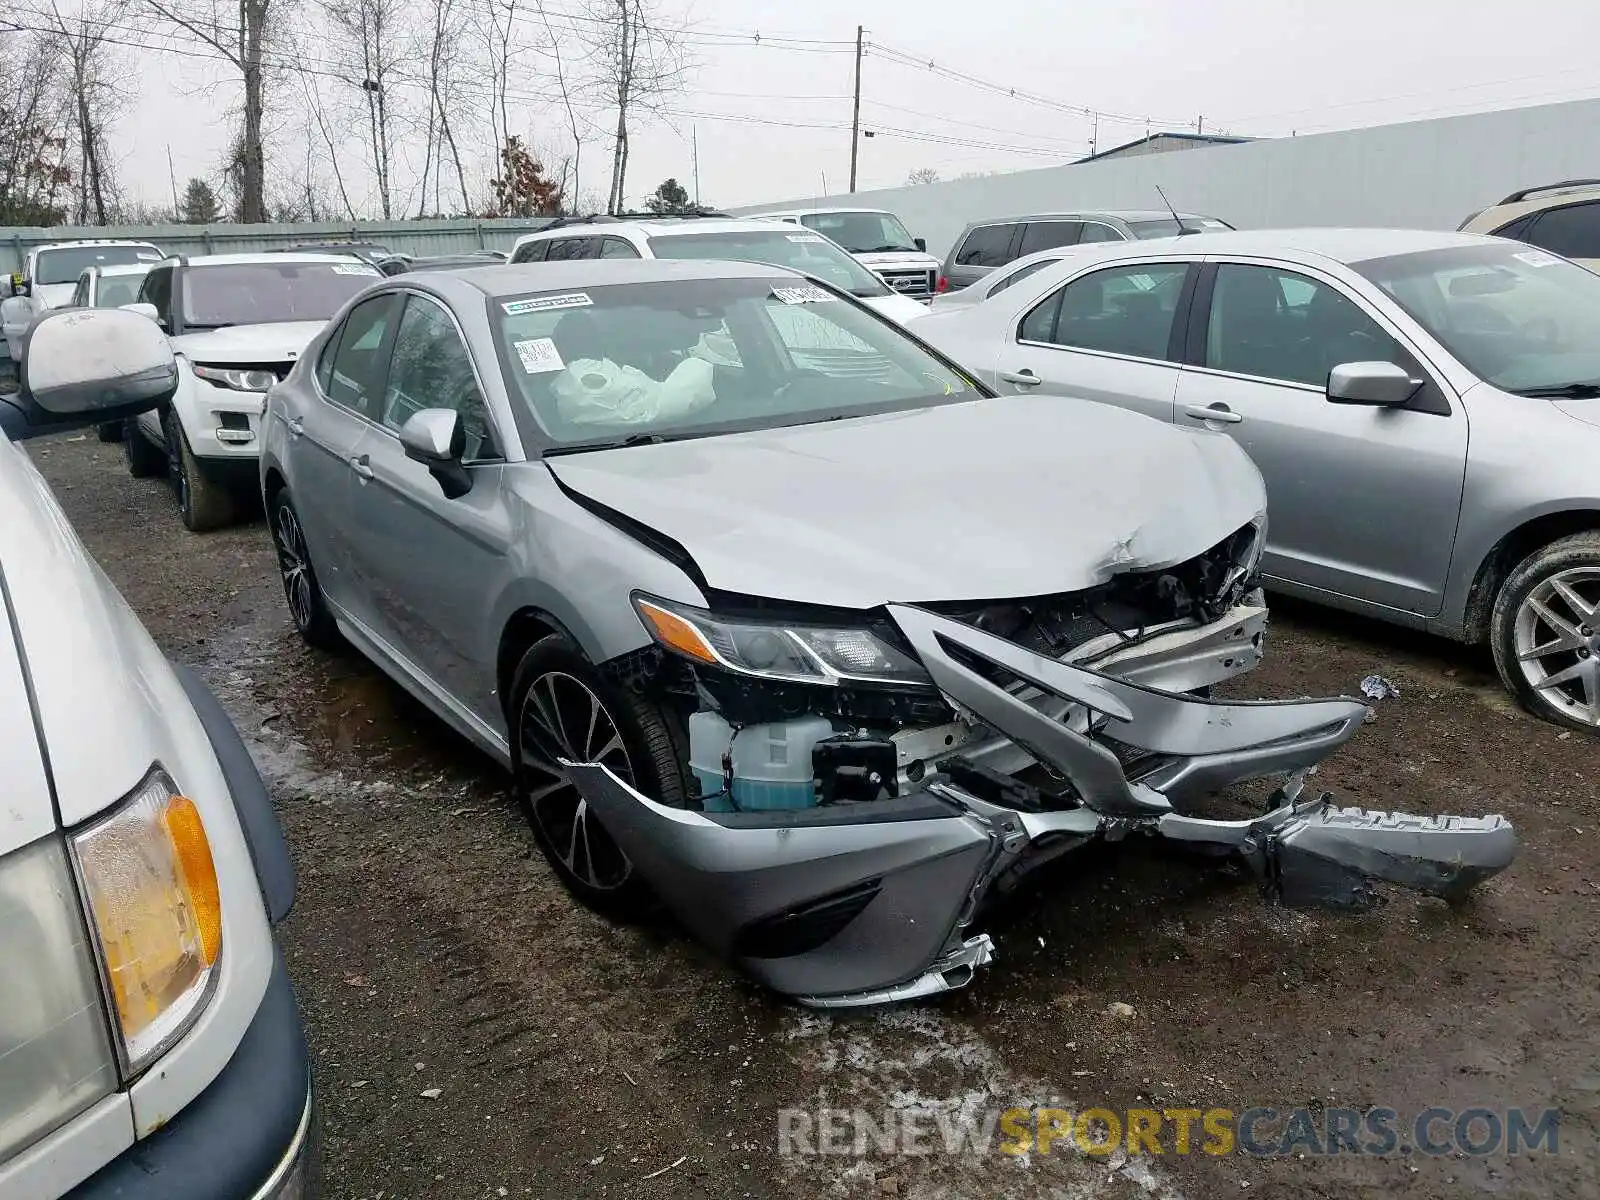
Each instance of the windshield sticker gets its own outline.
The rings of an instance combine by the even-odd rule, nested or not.
[[[136,258],[141,261],[160,261],[162,256],[158,253],[147,251],[136,251]]]
[[[821,235],[812,233],[810,234],[794,234],[786,235],[787,240],[792,243],[820,243],[825,240]]]
[[[334,264],[332,268],[333,273],[341,275],[372,276],[377,276],[382,273],[375,268],[367,265],[347,264]]]
[[[1539,250],[1529,250],[1514,253],[1513,257],[1526,264],[1533,267],[1546,267],[1562,261],[1557,257]]]
[[[796,287],[773,287],[773,296],[783,303],[790,305],[834,301],[835,297],[829,292],[821,288],[813,286],[800,286]]]
[[[565,364],[552,338],[548,336],[514,342],[514,346],[525,373],[532,374],[556,372],[565,369]]]
[[[585,293],[568,293],[543,296],[518,301],[502,302],[502,308],[506,315],[515,315],[540,311],[591,306],[594,301]]]

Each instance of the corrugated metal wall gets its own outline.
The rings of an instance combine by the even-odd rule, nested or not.
[[[332,224],[190,225],[137,226],[81,228],[34,228],[0,227],[0,261],[5,272],[20,270],[25,252],[40,245],[83,238],[115,238],[150,242],[172,254],[204,254],[268,250],[308,241],[331,240],[371,241],[410,254],[440,254],[485,249],[509,251],[518,236],[547,225],[547,219],[489,219],[469,220],[365,222]]]
[[[893,211],[941,257],[968,221],[1036,212],[1078,208],[1159,209],[1158,184],[1179,209],[1220,217],[1240,228],[1343,226],[1455,229],[1470,215],[1520,188],[1578,177],[1600,177],[1600,100],[1587,100],[1354,130],[1134,157],[833,197],[779,200],[734,211],[752,212],[767,208],[859,204]]]

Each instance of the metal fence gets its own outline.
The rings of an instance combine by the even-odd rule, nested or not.
[[[0,227],[0,267],[7,273],[20,270],[27,251],[46,244],[84,239],[122,239],[150,242],[170,254],[206,254],[271,250],[305,242],[328,241],[361,241],[378,243],[398,252],[421,255],[458,253],[481,249],[509,251],[518,236],[545,227],[549,218],[508,218],[300,224],[237,224],[35,228],[31,227]]]

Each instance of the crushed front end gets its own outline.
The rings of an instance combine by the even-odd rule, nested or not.
[[[698,807],[670,807],[639,793],[600,764],[566,763],[575,786],[635,866],[691,931],[766,985],[817,1007],[857,1006],[924,996],[964,985],[993,952],[977,925],[986,896],[1091,839],[1149,835],[1199,845],[1248,863],[1268,894],[1289,903],[1360,906],[1377,879],[1453,898],[1510,863],[1516,839],[1503,818],[1423,818],[1345,810],[1302,794],[1305,773],[1355,735],[1368,710],[1352,699],[1242,703],[1210,700],[1207,689],[1256,665],[1262,654],[1268,614],[1250,577],[1264,531],[1256,524],[1175,568],[1119,575],[1091,592],[980,605],[891,604],[871,615],[795,611],[727,596],[703,611],[640,596],[635,605],[660,650],[617,667],[630,685],[669,690],[685,710]],[[1234,822],[1194,814],[1198,797],[1247,780],[1278,780],[1259,817]]]

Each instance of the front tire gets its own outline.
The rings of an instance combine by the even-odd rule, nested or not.
[[[167,467],[167,457],[163,450],[153,445],[139,429],[135,418],[127,418],[123,424],[123,442],[129,473],[133,478],[154,478],[165,474]]]
[[[124,427],[122,422],[108,422],[99,424],[96,429],[98,440],[103,443],[115,443],[121,441],[124,435]]]
[[[233,498],[227,489],[207,477],[193,454],[176,413],[169,410],[164,421],[167,447],[168,473],[178,502],[185,527],[193,532],[203,532],[223,527],[234,520],[236,510]]]
[[[1499,591],[1491,617],[1490,639],[1496,667],[1504,684],[1530,712],[1552,722],[1588,732],[1600,734],[1600,532],[1586,532],[1563,538],[1530,554],[1511,573]]]
[[[326,603],[312,565],[300,520],[286,490],[279,490],[272,498],[267,509],[287,604],[297,631],[308,644],[324,649],[334,649],[341,641],[336,622]]]
[[[603,763],[632,787],[668,806],[684,806],[688,796],[682,728],[675,714],[606,680],[569,638],[556,633],[538,640],[526,651],[513,676],[508,712],[516,793],[540,847],[555,873],[580,902],[611,917],[633,918],[648,912],[655,902],[651,891],[560,769],[556,758]]]

